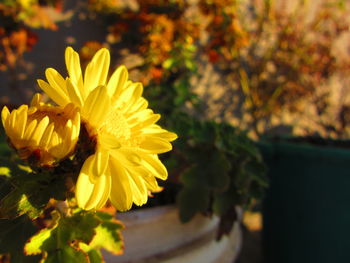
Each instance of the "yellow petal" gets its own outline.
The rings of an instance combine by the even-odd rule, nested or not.
[[[130,113],[136,112],[146,109],[148,106],[148,101],[142,97],[140,97],[129,109]]]
[[[161,130],[163,131],[158,133],[154,133],[151,135],[158,136],[163,139],[168,141],[171,142],[177,139],[178,137],[176,133],[175,135],[175,133],[164,130]]]
[[[59,159],[60,159],[68,155],[72,151],[75,144],[72,140],[73,125],[71,120],[69,119],[64,127],[65,132],[62,138],[62,136],[61,135],[60,142],[56,146],[54,150],[55,152],[55,156]]]
[[[40,106],[41,98],[42,100],[42,95],[40,93],[36,93],[33,97],[31,101],[31,104],[29,104],[33,107]]]
[[[127,81],[128,77],[128,72],[125,66],[122,65],[117,68],[112,75],[107,85],[108,95],[109,93],[110,97],[114,97],[117,98],[121,93]]]
[[[147,118],[146,118],[141,121],[133,123],[130,124],[132,133],[133,132],[135,132],[139,129],[141,129],[149,126],[157,122],[160,118],[160,114],[154,114],[147,116]]]
[[[139,144],[139,147],[149,153],[156,154],[164,153],[169,151],[172,150],[172,146],[170,142],[159,137],[153,136],[145,136],[144,140]]]
[[[103,207],[106,203],[110,195],[111,185],[111,177],[109,173],[106,174],[105,187],[105,191],[104,189],[103,194],[100,198],[100,200],[96,205],[96,209],[99,209]]]
[[[167,170],[163,164],[156,155],[146,154],[140,154],[140,155],[142,159],[142,165],[154,176],[163,180],[166,180],[168,176]]]
[[[28,140],[31,139],[33,133],[37,125],[37,120],[35,119],[31,121],[27,127],[24,134],[23,138],[24,140]]]
[[[65,80],[56,70],[52,68],[48,68],[45,72],[45,75],[48,81],[48,82],[52,88],[61,92],[66,95],[68,95],[67,92]]]
[[[34,145],[39,145],[39,143],[49,123],[49,117],[47,116],[45,116],[38,124],[33,133],[31,139],[32,140]]]
[[[148,135],[155,136],[159,137],[170,142],[175,140],[178,138],[177,134],[168,131],[159,127],[159,126],[154,124],[142,130],[144,134]]]
[[[140,206],[146,203],[148,198],[148,193],[147,188],[142,178],[137,172],[137,170],[130,170],[129,174],[131,190],[132,192],[133,201],[136,205]]]
[[[74,117],[72,122],[73,126],[72,136],[71,139],[74,140],[78,139],[80,131],[80,114],[78,111]]]
[[[51,123],[46,129],[40,141],[40,146],[45,149],[50,145],[50,141],[55,127],[54,124],[55,123]]]
[[[100,176],[106,172],[104,171],[106,171],[109,159],[109,155],[108,150],[104,149],[100,149],[102,150],[98,150],[94,155],[93,165],[92,170],[92,175],[96,178]]]
[[[127,121],[132,124],[134,123],[138,123],[143,121],[149,118],[153,118],[154,113],[153,112],[151,109],[145,109],[143,110],[138,112],[131,115],[127,118]]]
[[[84,90],[83,77],[81,69],[79,54],[72,49],[74,48],[68,47],[67,46],[65,53],[65,60],[68,73],[70,78],[73,83],[80,91],[83,98],[84,99],[85,99],[88,93],[88,92]]]
[[[70,101],[74,103],[74,104],[79,106],[80,108],[83,104],[83,98],[81,93],[78,87],[72,83],[70,79],[68,77],[65,82],[67,87],[67,90],[69,95]]]
[[[94,189],[94,184],[90,182],[89,176],[91,169],[92,164],[93,156],[90,156],[84,163],[78,178],[76,185],[76,189],[75,193],[77,201],[79,207],[85,209],[86,205],[89,201],[91,197],[92,193]]]
[[[115,135],[112,135],[108,133],[101,133],[99,136],[100,143],[105,147],[111,150],[115,150],[120,148],[121,146],[120,142],[118,140]]]
[[[20,138],[23,138],[27,122],[28,110],[28,106],[26,105],[21,105],[18,110],[17,113],[17,125],[16,129],[18,130],[19,134],[18,134]]]
[[[153,192],[157,192],[161,190],[155,177],[144,167],[140,165],[136,166],[131,167],[133,168],[128,168],[129,174],[139,176],[139,177],[143,182],[148,190],[152,191]],[[145,195],[148,195],[148,191],[146,191]]]
[[[163,191],[161,190],[164,188],[159,186],[157,181],[154,177],[150,176],[144,178],[145,180],[146,185],[147,183],[147,188],[148,188],[150,192],[157,193],[161,191]]]
[[[87,203],[86,201],[85,208],[86,210],[97,209],[101,208],[105,203],[107,201],[106,196],[108,197],[109,196],[110,188],[110,178],[109,174],[108,176],[104,174],[99,177],[94,185],[94,187],[92,193]]]
[[[125,167],[130,166],[128,167],[140,166],[141,162],[141,158],[140,156],[134,149],[130,148],[122,147],[123,148],[118,148],[120,149],[110,151],[110,154],[115,158],[121,162]]]
[[[59,137],[57,133],[57,132],[54,131],[52,134],[51,139],[50,145],[51,143],[51,145],[56,147],[56,148],[61,146]],[[55,149],[54,147],[53,150]]]
[[[132,83],[125,89],[124,89],[120,95],[117,100],[116,107],[119,107],[123,109],[123,111],[127,112],[127,111],[130,106],[128,105],[133,105],[140,97],[141,96],[143,91],[143,87],[141,83]]]
[[[9,118],[9,122],[8,125],[12,132],[13,130],[14,132],[16,125],[16,116],[17,118],[16,110],[13,110],[10,114]]]
[[[109,196],[110,186],[110,180],[109,175],[102,174],[93,184],[90,179],[90,174],[92,169],[94,156],[90,156],[85,162],[82,168],[77,181],[76,190],[76,195],[78,206],[86,210],[97,209],[104,205],[102,201],[106,200],[106,195]]]
[[[110,200],[117,209],[121,211],[125,211],[130,209],[132,205],[132,193],[130,184],[130,180],[125,169],[115,160],[111,159],[109,164],[111,176],[111,185]]]
[[[149,174],[147,174],[143,176],[143,179],[147,187],[147,189],[151,191],[152,192],[159,192],[161,190],[161,186],[160,188],[156,179],[153,175]]]
[[[10,114],[10,113],[7,107],[5,105],[2,110],[1,116],[2,120],[2,123],[7,133],[9,132],[7,132],[8,126],[8,122]]]
[[[69,101],[68,97],[61,89],[59,90],[52,87],[46,82],[42,80],[38,79],[38,84],[43,91],[55,102],[59,105],[64,106],[69,103]]]
[[[104,48],[102,48],[96,53],[91,61],[86,68],[84,76],[84,83],[85,89],[89,92],[93,91],[96,88],[101,85],[105,85],[108,73],[110,62],[110,55],[108,50]]]
[[[111,103],[110,99],[107,93],[106,87],[104,86],[99,86],[90,93],[85,102],[84,106],[82,110],[82,116],[90,122],[88,123],[95,127],[98,127],[103,124],[104,120],[107,116],[106,112],[107,113],[110,111]]]

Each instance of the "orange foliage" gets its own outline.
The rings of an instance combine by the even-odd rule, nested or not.
[[[37,42],[37,36],[27,28],[20,28],[16,31],[6,32],[5,28],[0,28],[0,70],[6,70],[8,66],[14,68],[19,58],[22,57],[23,53],[32,49],[33,45]]]

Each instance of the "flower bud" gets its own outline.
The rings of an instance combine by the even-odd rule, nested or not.
[[[67,157],[73,153],[79,136],[80,128],[80,114],[73,104],[68,104],[64,107],[52,106],[41,102],[41,94],[36,94],[33,98],[31,105],[22,105],[17,109],[11,111],[5,106],[2,111],[2,122],[6,133],[12,146],[17,152],[20,158],[27,161],[31,164],[38,166],[51,166],[63,159]]]

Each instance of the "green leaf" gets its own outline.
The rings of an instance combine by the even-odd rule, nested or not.
[[[264,166],[258,150],[252,141],[248,138],[246,133],[239,130],[226,123],[205,122],[196,120],[185,114],[176,116],[175,123],[184,130],[178,133],[183,139],[181,144],[175,141],[174,148],[178,148],[178,152],[186,153],[186,155],[181,157],[186,161],[179,159],[178,166],[185,165],[180,176],[180,180],[183,184],[183,188],[178,195],[177,200],[180,211],[180,217],[182,221],[188,221],[198,212],[213,212],[222,217],[222,221],[225,226],[221,229],[228,229],[232,226],[234,211],[234,207],[238,205],[243,206],[251,202],[252,198],[261,198],[266,182]],[[181,136],[181,132],[186,132],[187,137]]]
[[[216,193],[214,196],[213,205],[213,209],[214,213],[220,216],[224,215],[237,204],[238,204],[237,196],[235,192],[236,188],[235,190],[234,184],[231,184],[228,190],[224,192]]]
[[[230,164],[226,158],[225,154],[219,151],[213,151],[211,155],[211,161],[207,163],[207,164],[203,170],[207,171],[208,175],[208,185],[209,185],[214,189],[220,191],[224,191],[228,186],[230,182],[230,178],[228,174],[228,172],[230,168]]]
[[[184,223],[189,221],[193,218],[196,213],[201,212],[203,213],[207,211],[209,204],[209,195],[210,193],[208,189],[203,187],[184,187],[180,192],[177,197],[177,201],[179,209],[180,220]]]
[[[6,219],[0,219],[0,254],[5,254],[9,253],[11,258],[11,262],[38,262],[38,257],[31,257],[25,256],[23,252],[23,248],[25,243],[37,230],[31,221],[27,216],[22,216],[12,220]]]
[[[185,187],[194,187],[198,186],[200,187],[204,187],[207,185],[203,179],[201,178],[202,176],[201,169],[198,165],[194,165],[188,169],[182,174],[180,178]]]
[[[58,200],[61,200],[65,198],[66,188],[64,176],[56,176],[49,173],[25,173],[24,168],[20,169],[25,175],[11,176],[12,191],[8,192],[6,196],[3,196],[0,200],[0,218],[14,218],[26,214],[31,218],[34,219],[41,215],[50,198],[54,198]]]
[[[181,176],[181,181],[185,186],[190,187],[203,186],[214,191],[224,191],[227,187],[230,181],[228,174],[228,172],[230,165],[225,155],[221,152],[216,150],[215,148],[202,146],[201,148],[194,150],[191,155],[194,160],[191,161],[196,164],[186,170]]]
[[[30,242],[26,244],[25,249],[26,253],[30,255],[34,255],[41,254],[43,251],[42,247],[44,247],[44,243],[50,240],[51,235],[53,231],[54,230],[55,230],[57,226],[53,227],[55,228],[45,229],[41,231],[37,234],[31,238]],[[47,242],[46,245],[47,247]]]
[[[22,164],[21,165],[22,161],[17,159],[13,160],[9,158],[4,159],[2,155],[0,155],[0,164],[1,170],[0,175],[3,175],[7,177],[12,177],[21,175],[25,175],[31,172],[32,172],[30,168],[29,167]]]
[[[193,135],[195,140],[199,143],[214,144],[215,141],[217,136],[215,124],[211,122],[198,122],[198,121],[194,123],[194,129],[195,133]]]
[[[174,121],[174,129],[177,134],[181,134],[182,136],[180,137],[184,138],[188,137],[191,135],[191,131],[193,126],[193,119],[188,116],[189,115],[183,114],[177,114],[176,117],[173,117]],[[174,141],[176,142],[180,140],[178,140]],[[182,140],[179,141],[183,142],[182,141]]]
[[[0,143],[0,155],[3,156],[10,156],[12,152],[10,148],[8,147],[7,143]]]
[[[61,262],[78,263],[85,263],[83,262],[89,263],[89,259],[88,255],[81,250],[67,246],[65,248],[59,249],[54,253],[45,255],[44,259],[40,262],[45,263],[57,263]]]
[[[100,250],[93,249],[92,247],[84,243],[80,243],[80,248],[87,254],[89,259],[89,263],[99,263],[104,262],[102,254],[100,251]]]
[[[35,204],[32,204],[29,199],[26,195],[22,193],[21,189],[15,189],[4,198],[0,202],[0,218],[15,218],[24,214],[27,214],[31,218],[36,219],[43,211],[43,209],[47,203],[49,199],[42,199],[40,203],[37,199]]]
[[[118,255],[122,253],[123,247],[123,243],[120,230],[121,232],[123,225],[107,213],[97,212],[97,216],[103,221],[96,229],[96,234],[95,236],[90,244],[91,247],[99,249],[102,248],[112,253],[113,254]]]
[[[80,248],[79,243],[82,242],[89,244],[95,235],[95,229],[100,223],[99,219],[94,214],[81,212],[70,217],[60,217],[57,213],[53,215],[56,217],[56,224],[51,228],[44,229],[30,239],[25,246],[25,251],[27,255],[43,254],[43,262],[88,262],[88,255]]]
[[[31,218],[35,219],[36,217],[40,216],[50,197],[49,195],[44,195],[43,190],[40,184],[40,180],[43,176],[36,174],[26,174],[26,175],[14,177],[11,181],[13,187],[12,191],[0,200],[0,218],[14,218],[21,215],[26,214]]]
[[[11,183],[10,182],[9,178],[6,176],[0,175],[0,201],[3,198],[13,190],[13,187]]]
[[[110,222],[110,221],[114,221],[115,220],[114,215],[113,215],[109,213],[99,211],[95,213],[97,214],[96,215],[100,220]]]

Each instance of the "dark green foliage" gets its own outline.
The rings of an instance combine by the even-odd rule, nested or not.
[[[174,144],[174,149],[170,156],[177,163],[177,167],[181,167],[177,174],[171,176],[179,176],[179,179],[183,186],[178,195],[177,201],[180,211],[180,217],[183,222],[187,222],[198,212],[209,214],[213,213],[219,216],[221,220],[221,229],[219,229],[219,236],[230,231],[237,216],[235,210],[235,206],[249,206],[253,200],[260,199],[267,184],[265,176],[265,168],[261,158],[260,154],[253,141],[250,140],[245,133],[225,123],[219,123],[208,121],[199,121],[184,113],[178,114],[172,120],[171,125],[180,138]]]
[[[97,212],[96,216],[101,222],[95,230],[96,234],[94,238],[90,244],[90,247],[94,248],[94,251],[98,251],[102,248],[111,253],[116,255],[120,254],[123,249],[123,244],[120,232],[123,227],[119,221],[115,220],[113,216],[107,213]],[[91,256],[96,257],[96,253],[92,253],[91,252]],[[92,250],[88,251],[92,252]]]
[[[40,173],[36,173],[30,172],[30,169],[22,170],[10,165],[11,169],[5,166],[1,168],[4,170],[9,169],[10,172],[7,178],[4,175],[0,181],[1,194],[0,195],[0,218],[14,218],[26,214],[31,218],[34,219],[41,215],[50,198],[54,198],[57,200],[64,200],[66,191],[65,181],[66,179],[64,176],[53,174],[47,171],[43,171]]]
[[[79,263],[84,262],[100,262],[103,260],[100,252],[101,247],[114,253],[120,253],[122,246],[122,241],[120,235],[121,225],[113,217],[103,213],[78,212],[69,217],[65,217],[55,212],[53,214],[54,225],[50,228],[45,228],[31,238],[25,245],[25,253],[31,255],[42,254],[42,262],[75,262]]]
[[[52,228],[45,228],[31,238],[25,247],[26,254],[35,255],[43,253],[44,262],[88,262],[88,256],[79,247],[79,242],[90,243],[95,234],[94,228],[100,223],[92,214],[86,214],[80,213],[69,217],[62,217],[57,214],[54,215],[56,222]]]
[[[23,215],[14,219],[0,219],[0,254],[9,254],[12,262],[24,262],[22,263],[38,262],[39,258],[36,256],[26,256],[22,253],[26,240],[32,236],[37,230],[37,229],[32,222],[27,216]]]

